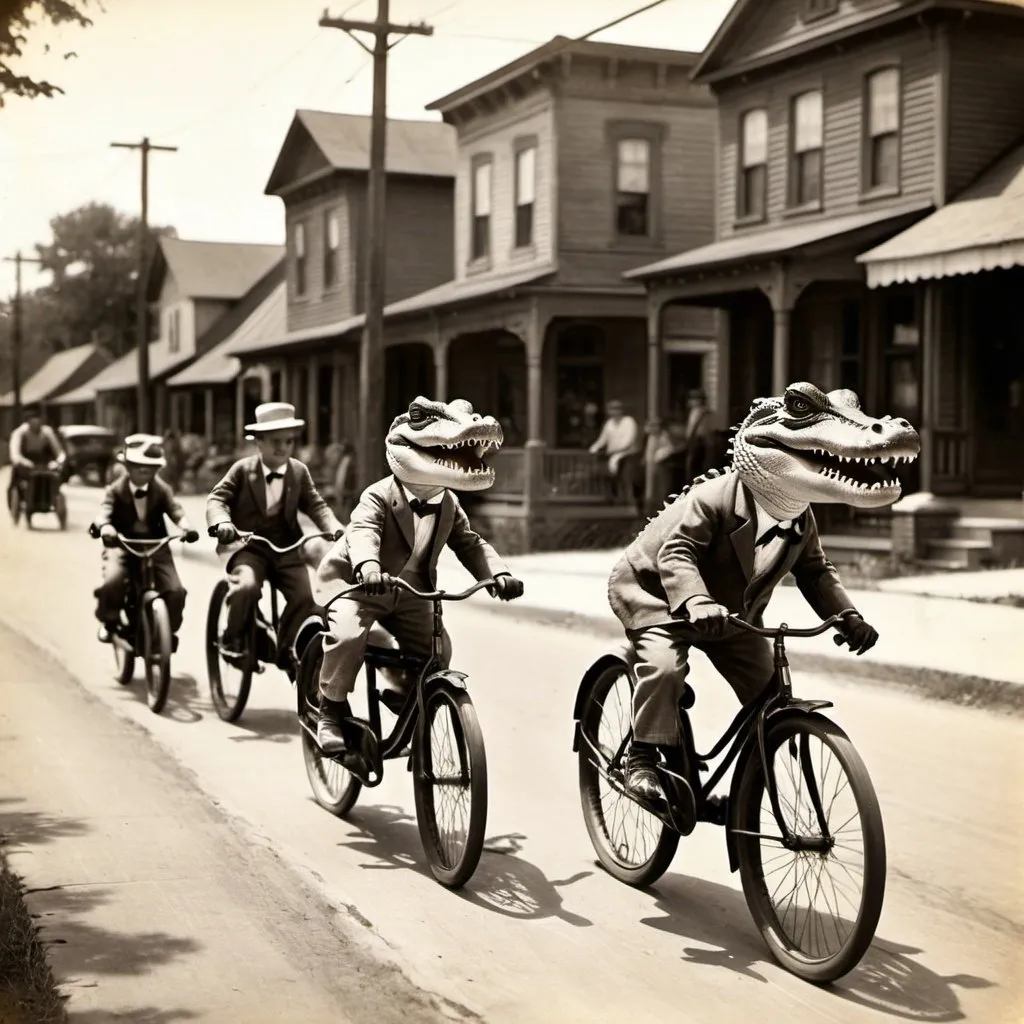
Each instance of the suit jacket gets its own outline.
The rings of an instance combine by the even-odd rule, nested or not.
[[[823,619],[853,606],[833,565],[827,560],[821,548],[814,516],[809,507],[804,514],[804,534],[798,542],[789,545],[775,567],[761,578],[752,578],[757,521],[753,498],[734,472],[697,485],[658,515],[628,546],[609,578],[608,595],[613,611],[629,631],[684,617],[687,603],[697,596],[709,597],[754,625],[762,625],[762,615],[776,586],[790,572],[813,610]]]
[[[206,507],[206,525],[211,528],[227,523],[233,524],[239,531],[256,533],[265,536],[279,546],[287,546],[299,540],[304,535],[297,518],[299,510],[307,515],[322,532],[335,532],[343,527],[316,488],[307,465],[291,457],[283,469],[285,475],[281,509],[272,516],[267,513],[266,483],[259,455],[254,455],[236,461],[208,495]],[[230,553],[242,547],[236,543],[231,545],[217,545],[218,554]],[[301,561],[300,553],[295,553],[295,561]]]
[[[364,491],[351,515],[345,536],[335,544],[323,559],[317,572],[315,597],[321,602],[327,601],[345,587],[356,582],[356,573],[362,564],[369,561],[378,561],[382,571],[397,576],[403,571],[413,552],[415,537],[415,517],[401,484],[394,476],[388,476],[372,484]],[[444,490],[427,569],[431,586],[436,587],[436,571],[439,555],[447,543],[467,570],[479,581],[509,571],[493,547],[473,530],[465,512],[452,491]]]
[[[126,536],[161,538],[168,536],[164,516],[168,517],[181,529],[188,530],[188,522],[184,510],[167,484],[155,476],[150,482],[147,491],[145,517],[146,533],[135,533],[134,526],[137,516],[133,494],[135,488],[126,474],[107,486],[99,513],[95,521],[96,526],[112,525],[118,532]]]

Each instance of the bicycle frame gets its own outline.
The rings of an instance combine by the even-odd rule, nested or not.
[[[152,563],[157,553],[176,539],[184,540],[185,534],[180,533],[157,539],[140,539],[124,537],[120,532],[117,536],[118,546],[136,558],[139,564],[140,578],[137,582],[129,578],[129,587],[135,590],[140,611],[146,607],[157,595]],[[129,624],[135,628],[137,641],[137,632],[141,626],[141,620]],[[126,606],[129,597],[126,593]]]
[[[39,465],[23,471],[24,488],[21,492],[21,497],[25,504],[26,513],[31,515],[54,510],[57,494],[62,486],[60,463],[53,463],[47,466]],[[46,502],[37,500],[45,488]]]

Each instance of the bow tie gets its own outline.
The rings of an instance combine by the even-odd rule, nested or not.
[[[441,506],[441,502],[431,503],[424,500],[412,498],[409,503],[412,510],[415,514],[420,516],[436,514],[439,510]]]
[[[271,471],[266,474],[265,480],[268,484],[277,479],[284,479],[284,473],[280,471]]]
[[[143,498],[147,496],[148,490],[145,488],[138,488],[134,490],[134,498]]]
[[[803,525],[800,519],[780,522],[768,530],[757,540],[755,547],[759,547],[768,543],[777,537],[784,539],[791,543],[797,543],[803,536]]]

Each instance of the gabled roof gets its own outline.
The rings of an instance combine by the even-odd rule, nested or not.
[[[367,116],[300,109],[296,112],[265,188],[265,194],[276,194],[289,183],[289,160],[302,140],[311,141],[319,151],[329,169],[365,174],[369,171],[371,118]],[[387,128],[385,167],[388,174],[454,179],[456,167],[456,138],[454,130],[442,121],[388,119]]]
[[[559,35],[548,42],[507,64],[427,105],[426,109],[445,112],[531,73],[545,64],[563,55],[590,56],[627,61],[641,61],[687,67],[695,65],[700,57],[700,53],[587,40],[576,40]]]
[[[43,402],[57,395],[70,385],[74,385],[76,377],[81,378],[91,362],[93,368],[98,369],[105,358],[97,345],[87,344],[55,353],[21,386],[21,404],[27,404]],[[0,407],[12,407],[14,403],[13,391],[0,396]]]
[[[285,257],[285,247],[281,245],[200,241],[161,236],[149,275],[149,300],[155,302],[167,274],[173,275],[181,297],[195,299],[216,299],[234,301],[245,295],[271,268]]]

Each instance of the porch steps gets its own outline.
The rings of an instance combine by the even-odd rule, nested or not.
[[[951,525],[950,537],[929,541],[927,549],[929,561],[947,564],[949,568],[965,569],[1019,564],[1024,561],[1024,519],[1016,519],[973,516],[962,516]]]
[[[836,566],[857,566],[867,560],[873,562],[888,561],[892,550],[892,537],[874,534],[849,532],[843,533],[821,535],[820,541],[827,558]]]
[[[992,541],[959,537],[950,537],[928,541],[926,549],[927,560],[948,563],[951,567],[972,569],[981,568],[992,563],[994,556]]]

